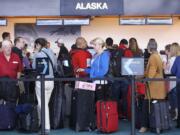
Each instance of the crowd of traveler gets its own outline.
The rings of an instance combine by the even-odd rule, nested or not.
[[[131,84],[130,77],[122,76],[121,73],[121,58],[126,57],[131,58],[135,57],[144,58],[145,69],[144,76],[137,76],[137,78],[165,78],[166,76],[169,78],[180,78],[180,47],[178,43],[174,43],[166,45],[164,51],[160,53],[158,51],[158,44],[155,39],[151,38],[147,44],[147,48],[143,51],[138,44],[137,40],[133,37],[128,40],[124,39],[120,40],[119,45],[114,45],[112,37],[108,37],[105,41],[101,38],[98,37],[90,41],[90,47],[84,37],[77,37],[76,41],[69,52],[61,38],[57,39],[56,43],[60,50],[57,57],[48,45],[48,41],[44,38],[37,38],[34,42],[34,48],[33,53],[27,52],[28,45],[23,37],[16,37],[13,44],[9,33],[5,31],[2,35],[2,41],[0,44],[0,78],[19,79],[29,69],[36,69],[36,59],[39,58],[46,57],[50,59],[49,64],[49,75],[46,75],[45,78],[64,77],[69,77],[84,78],[88,77],[92,78],[117,77],[122,77],[122,80],[114,80],[110,81],[104,80],[94,80],[93,83],[96,84],[94,103],[99,100],[112,99],[118,102],[119,118],[122,119],[128,119],[128,99],[130,99],[128,93]],[[149,100],[155,99],[158,100],[168,100],[170,104],[169,108],[173,113],[172,119],[177,121],[177,128],[180,128],[180,82],[171,81],[167,82],[161,81],[151,81],[144,84],[149,91],[148,95],[146,91],[143,97],[140,131],[139,132],[143,133],[147,131],[149,127]],[[9,100],[15,104],[17,104],[21,94],[25,91],[28,86],[26,86],[27,83],[18,81],[17,83],[14,83],[11,90],[16,92],[13,96],[10,93],[9,95],[3,94],[5,87],[3,87],[3,82],[0,82],[0,100]],[[55,85],[54,81],[45,81],[45,126],[46,132],[49,132],[51,128],[50,122],[49,105],[50,99]],[[41,83],[37,80],[35,83],[34,91],[36,95],[38,105],[39,127],[41,124]],[[68,84],[71,88],[75,88],[74,83],[66,81],[64,84]],[[118,59],[116,66],[118,67],[113,67],[112,62],[114,58]],[[25,87],[22,87],[23,83]]]

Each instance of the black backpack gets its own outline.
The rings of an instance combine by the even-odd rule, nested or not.
[[[116,50],[114,49],[108,49],[110,53],[110,57],[109,68],[107,75],[109,77],[120,77],[121,75],[121,59],[124,55],[125,50],[121,49]]]
[[[73,66],[72,65],[70,56],[63,54],[61,58],[59,59],[58,60],[57,65],[58,63],[57,67],[57,71],[61,77],[74,77]]]

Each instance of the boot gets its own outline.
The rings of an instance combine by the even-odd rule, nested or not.
[[[180,120],[178,119],[177,118],[177,123],[176,128],[180,128]]]

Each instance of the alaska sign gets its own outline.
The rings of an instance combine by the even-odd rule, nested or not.
[[[104,15],[119,15],[123,14],[123,0],[61,0],[60,3],[60,15],[79,15],[83,16]]]
[[[108,10],[108,6],[106,2],[102,3],[100,2],[94,3],[96,2],[88,3],[78,2],[76,6],[76,10]]]

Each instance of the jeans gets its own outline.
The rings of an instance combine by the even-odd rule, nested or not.
[[[145,127],[148,128],[149,126],[149,114],[150,116],[149,111],[149,100],[144,100],[143,103],[142,108],[142,112],[141,116],[142,114],[141,118],[141,122],[139,123],[141,123],[141,127]]]
[[[111,87],[112,91],[112,95],[115,100],[119,103],[121,99],[122,103],[122,113],[126,115],[127,113],[127,99],[128,89],[129,83],[128,79],[124,79],[119,81],[114,81],[112,84],[112,89]]]
[[[173,109],[177,108],[178,104],[177,103],[177,96],[176,87],[174,88],[168,93],[168,97],[171,108],[171,109],[175,110]]]
[[[177,98],[178,110],[178,116],[179,126],[180,124],[180,82],[177,82],[176,89],[177,94]]]
[[[54,86],[54,82],[52,81],[45,81],[45,129],[50,130],[50,125],[49,110],[49,106],[48,106],[52,91],[53,91]],[[36,87],[35,85],[37,99],[38,103],[38,109],[39,123],[41,122],[41,83],[38,81],[36,81]]]

